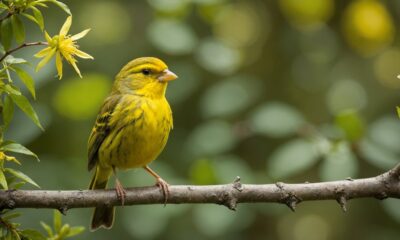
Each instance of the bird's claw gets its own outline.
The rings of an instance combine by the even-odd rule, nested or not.
[[[164,206],[166,206],[169,195],[169,185],[166,181],[161,178],[157,178],[156,186],[158,186],[161,190],[163,192],[164,200]]]
[[[117,180],[115,183],[115,188],[118,199],[121,201],[122,206],[124,206],[124,203],[126,195],[126,191],[123,187],[121,183]]]

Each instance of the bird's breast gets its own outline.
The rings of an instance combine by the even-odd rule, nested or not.
[[[142,99],[125,99],[128,103],[118,111],[120,112],[114,116],[120,116],[115,125],[118,126],[110,136],[113,139],[109,139],[115,144],[111,144],[109,150],[105,149],[103,156],[105,162],[111,163],[121,169],[141,167],[146,165],[157,158],[163,149],[167,141],[170,130],[172,127],[172,114],[168,102],[164,99],[157,100],[149,99]]]

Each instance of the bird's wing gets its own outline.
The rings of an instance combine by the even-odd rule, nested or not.
[[[112,128],[110,121],[112,114],[120,99],[121,95],[114,95],[107,98],[104,103],[97,117],[95,125],[93,128],[88,141],[88,169],[89,171],[97,164],[98,160],[98,152],[101,145],[110,132]]]

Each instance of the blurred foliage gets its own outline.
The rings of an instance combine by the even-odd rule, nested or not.
[[[39,231],[32,229],[19,229],[20,224],[11,222],[10,220],[14,219],[22,215],[21,214],[10,210],[5,210],[0,215],[0,224],[3,226],[0,230],[0,238],[6,240],[25,240],[23,239],[32,240],[62,240],[73,237],[83,232],[85,228],[83,227],[72,227],[68,224],[62,224],[61,212],[59,214],[58,210],[54,210],[54,214],[53,221],[54,224],[53,229],[47,224],[43,222],[40,222],[47,236],[43,234]]]
[[[174,112],[174,130],[162,155],[152,165],[170,184],[212,184],[232,182],[239,175],[244,183],[305,182],[374,176],[389,169],[400,161],[400,123],[395,108],[399,103],[398,92],[400,88],[400,52],[398,28],[400,16],[400,3],[396,1],[361,0],[281,1],[241,0],[165,0],[127,1],[88,0],[84,1],[66,1],[75,16],[71,32],[90,27],[92,32],[79,45],[95,57],[95,61],[78,63],[84,79],[75,79],[72,71],[67,68],[64,74],[67,81],[47,81],[57,75],[52,61],[35,75],[17,58],[9,59],[7,63],[21,68],[36,80],[37,93],[32,92],[33,86],[22,87],[23,82],[33,82],[21,72],[9,73],[12,78],[20,78],[22,82],[14,81],[24,94],[35,94],[37,102],[34,106],[46,132],[42,132],[25,118],[22,111],[12,107],[12,98],[3,99],[3,116],[5,122],[10,124],[5,136],[27,146],[41,158],[40,164],[26,160],[20,169],[44,189],[86,189],[91,176],[86,171],[86,142],[97,112],[104,97],[109,90],[114,76],[126,62],[136,57],[150,55],[161,57],[180,78],[168,87],[167,96]],[[112,230],[83,234],[81,239],[193,239],[397,239],[400,233],[399,200],[391,199],[385,201],[367,200],[350,202],[349,210],[344,216],[335,202],[320,202],[301,204],[294,215],[285,206],[270,204],[240,205],[236,213],[219,206],[201,205],[137,206],[118,208],[118,217]],[[51,220],[50,211],[20,210],[25,214],[18,218],[23,227],[38,228],[40,219]],[[125,186],[153,185],[152,179],[140,170],[120,174]],[[59,17],[62,10],[41,8],[47,21],[45,25],[49,32],[58,32],[65,19]],[[91,208],[68,211],[66,222],[85,226],[89,223]],[[25,26],[25,39],[42,37],[32,23],[21,18]],[[14,55],[33,61],[34,51],[27,48]],[[1,32],[12,31],[12,24],[6,23]],[[12,156],[5,156],[1,159],[12,161]],[[23,33],[16,31],[16,36],[22,38]]]
[[[52,57],[56,55],[56,67],[60,80],[62,76],[62,64],[63,58],[72,65],[80,77],[81,75],[76,64],[75,55],[84,58],[91,58],[91,56],[79,50],[75,41],[85,36],[88,30],[73,36],[67,35],[73,18],[69,16],[58,34],[51,38],[46,31],[43,16],[40,9],[48,7],[48,2],[58,6],[71,16],[71,13],[67,5],[56,0],[2,0],[0,4],[0,31],[1,53],[0,62],[3,66],[0,70],[0,109],[2,121],[0,127],[0,184],[2,191],[20,189],[26,182],[38,188],[38,184],[27,175],[15,168],[15,164],[21,165],[20,159],[6,154],[19,154],[32,156],[39,160],[37,155],[19,143],[4,139],[5,132],[9,127],[17,122],[14,118],[15,105],[32,120],[34,124],[42,130],[44,130],[36,112],[20,87],[24,86],[35,101],[36,97],[35,81],[31,75],[22,65],[32,65],[29,61],[22,58],[16,58],[11,55],[23,48],[42,45],[48,46],[34,56],[43,58],[36,67],[36,71],[43,67]],[[41,223],[48,233],[48,238],[35,230],[19,228],[20,224],[12,221],[22,214],[9,210],[0,209],[0,238],[5,240],[12,239],[49,239],[60,240],[77,235],[83,231],[83,227],[72,228],[67,224],[61,226],[61,217],[58,212],[54,217],[54,231],[44,223]],[[25,24],[21,17],[26,18],[36,24],[44,34],[47,42],[26,42]],[[20,81],[19,85],[12,80],[17,76]],[[12,168],[7,166],[14,162]]]

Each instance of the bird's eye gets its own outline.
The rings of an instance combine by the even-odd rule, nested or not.
[[[144,75],[148,75],[152,72],[148,69],[143,69],[142,72]]]

